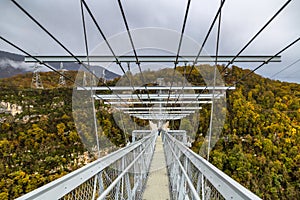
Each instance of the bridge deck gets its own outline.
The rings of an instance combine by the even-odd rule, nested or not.
[[[165,159],[164,149],[163,148],[162,137],[158,135],[156,142],[155,151],[154,149],[153,159],[151,163],[149,176],[143,196],[143,200],[150,200],[154,199],[161,200],[165,200],[170,199],[169,186],[167,171]]]

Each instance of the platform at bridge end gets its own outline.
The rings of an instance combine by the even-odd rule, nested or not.
[[[156,140],[156,143],[152,161],[151,163],[149,176],[147,182],[143,196],[143,200],[150,200],[154,199],[161,200],[165,200],[170,199],[169,186],[167,170],[164,151],[163,146],[162,137],[158,136]]]

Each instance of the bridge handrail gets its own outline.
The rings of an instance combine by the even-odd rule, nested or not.
[[[256,199],[261,199],[256,195],[234,180],[216,167],[200,156],[191,150],[187,147],[181,142],[177,140],[168,133],[165,136],[165,144],[171,143],[173,144],[169,146],[174,149],[172,150],[176,153],[175,148],[179,148],[178,149],[182,155],[186,158],[199,170],[206,180],[208,180],[219,193],[226,199],[247,199],[251,200]],[[179,155],[178,152],[174,155]]]
[[[41,187],[34,190],[16,199],[18,200],[33,199],[42,199],[40,200],[49,199],[57,199],[61,198],[69,193],[88,180],[93,177],[116,161],[120,159],[139,147],[144,144],[148,140],[150,140],[156,135],[153,133],[147,136],[140,140],[133,143],[106,156],[96,160],[90,163],[85,166],[74,171]]]
[[[200,200],[199,194],[198,193],[193,185],[192,181],[190,180],[188,175],[185,170],[183,165],[181,164],[180,160],[172,148],[170,148],[171,152],[173,155],[175,159],[179,166],[180,170],[181,170],[184,177],[187,182],[188,186],[191,190],[192,191],[193,199]],[[167,140],[165,140],[166,143],[170,146],[171,146],[170,142]]]
[[[101,200],[106,198],[107,194],[113,190],[113,189],[117,184],[133,166],[136,162],[137,161],[141,158],[140,157],[144,155],[144,153],[149,146],[153,144],[152,143],[148,143],[145,147],[140,153],[140,154],[136,156],[136,157],[122,172],[109,186],[104,192],[100,194],[100,195],[97,199],[97,200]],[[156,137],[158,136],[156,135],[155,135]],[[155,137],[154,141],[156,139]]]

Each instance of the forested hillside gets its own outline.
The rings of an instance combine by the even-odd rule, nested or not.
[[[0,185],[0,199],[13,199],[61,176],[83,165],[83,163],[77,163],[80,155],[83,155],[84,149],[76,131],[72,120],[71,109],[71,100],[72,90],[68,88],[64,88],[49,90],[29,90],[7,89],[1,88],[1,100],[7,102],[15,103],[23,107],[23,113],[13,116],[6,114],[0,114],[1,121],[0,132],[0,172],[1,176]]]
[[[3,106],[9,101],[11,108],[14,105],[21,108],[22,112],[14,116],[9,112],[0,112],[0,199],[13,199],[56,179],[72,171],[81,167],[94,159],[94,156],[88,152],[82,143],[80,138],[76,130],[72,114],[72,87],[71,82],[67,81],[66,87],[57,87],[58,79],[58,75],[51,72],[41,73],[42,80],[45,89],[30,89],[32,74],[18,75],[13,78],[0,79],[0,110],[4,110]],[[99,108],[98,111],[102,117],[99,121],[104,126],[109,125],[118,135],[120,131],[117,126],[110,122],[112,118],[107,110]],[[75,78],[76,72],[69,71],[66,75]],[[115,143],[125,143],[122,140]]]
[[[11,78],[4,78],[0,79],[0,87],[9,89],[13,88],[17,90],[24,89],[30,89],[32,81],[33,73],[27,73],[23,74],[17,75]],[[59,80],[59,76],[57,73],[51,72],[43,72],[39,74],[42,81],[43,85],[45,89],[50,89],[57,88],[58,86]],[[66,86],[64,87],[73,87],[73,83],[71,80],[75,80],[75,79],[77,72],[75,71],[66,71],[65,70],[64,75],[70,79],[70,80],[66,79]]]
[[[227,103],[227,116],[222,135],[211,154],[210,161],[216,166],[250,190],[264,199],[299,199],[300,195],[300,84],[286,83],[267,79],[253,73],[236,86],[236,90],[228,92]],[[226,83],[232,83],[242,77],[250,71],[234,67],[227,74],[226,79]],[[194,143],[193,148],[196,152],[202,143],[204,137],[199,137]],[[206,133],[207,126],[200,131]],[[203,114],[210,113],[205,111],[205,106]]]
[[[256,74],[252,74],[236,86],[235,90],[227,92],[227,116],[222,135],[210,155],[210,162],[249,189],[264,199],[299,199],[300,193],[300,88],[299,84],[276,81],[264,78]],[[8,102],[22,106],[22,112],[13,116],[8,113],[0,113],[0,199],[13,199],[82,166],[93,159],[93,155],[89,155],[86,151],[75,128],[72,113],[72,85],[69,81],[66,87],[57,87],[58,78],[57,74],[49,72],[41,74],[45,90],[30,90],[32,74],[22,75],[8,79],[0,79],[0,101]],[[112,142],[120,146],[125,143],[124,135],[114,122],[110,109],[97,101],[97,114],[99,122],[102,126],[105,135],[109,136]],[[203,106],[200,117],[200,124],[196,139],[191,148],[198,153],[199,149],[208,130],[208,123],[210,111],[210,106]],[[233,84],[250,71],[235,67],[224,72],[225,80],[228,86]],[[188,77],[189,82],[195,85],[204,85],[203,79],[194,69]],[[179,73],[187,75],[191,69],[189,65],[186,69],[178,67]],[[75,77],[75,72],[68,72],[70,77]],[[162,70],[161,74],[166,74],[166,70]],[[113,85],[115,81],[107,84]],[[151,75],[151,71],[146,72]]]

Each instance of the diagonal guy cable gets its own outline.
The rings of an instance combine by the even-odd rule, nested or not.
[[[290,0],[288,0],[272,17],[257,33],[253,36],[250,40],[237,54],[225,67],[221,72],[221,73],[225,71],[229,66],[230,64],[234,64],[232,63],[234,62],[236,58],[238,58],[241,53],[253,42],[258,35],[260,35],[260,34],[274,19],[279,15],[281,11],[283,11],[286,6],[292,1]]]
[[[95,104],[93,94],[94,96],[95,91],[92,90],[93,85],[92,84],[92,76],[90,82],[91,82],[90,91],[91,97],[92,111],[94,126],[96,142],[98,154],[99,159],[101,155],[100,150],[99,138],[98,134],[98,130],[96,114]],[[89,69],[90,69],[89,50],[88,45],[88,41],[86,27],[84,12],[83,8],[83,4],[81,0],[80,0],[81,16],[83,29],[84,37],[85,48],[87,60],[87,64]],[[109,89],[111,88],[106,85]]]
[[[89,7],[85,1],[86,0],[81,0],[81,1],[86,9],[89,15],[93,21],[98,30],[105,42],[107,46],[111,52],[116,61],[116,62],[119,66],[123,73],[126,74],[125,70],[124,69],[118,59],[110,44],[107,39],[103,32],[94,16]]]
[[[276,18],[279,14],[291,1],[292,0],[288,0],[272,17],[257,33],[253,36],[250,40],[238,53],[226,66],[221,72],[221,73],[225,71],[228,67],[228,66],[234,62],[236,58],[238,58],[243,51],[248,47],[261,32]],[[200,94],[201,94],[205,91],[203,89]],[[229,86],[228,90],[230,88]],[[273,56],[272,58],[274,58]]]
[[[218,53],[219,45],[219,36],[220,32],[221,16],[222,9],[225,2],[225,0],[222,0],[217,12],[210,27],[202,44],[194,61],[191,69],[186,79],[188,79],[190,77],[191,73],[195,67],[196,63],[197,65],[198,59],[199,57],[202,52],[204,47],[211,32],[218,18],[219,18],[218,30],[217,41],[216,54],[215,63],[216,66],[217,62]],[[198,95],[196,98],[196,100],[198,99],[200,95],[204,92],[207,87],[207,85]],[[191,101],[190,105],[192,103]]]
[[[298,38],[289,44],[273,56],[271,57],[267,60],[251,71],[238,80],[235,84],[238,84],[239,83],[248,76],[250,75],[260,68],[266,64],[275,57],[279,55],[295,44],[300,40],[300,37]]]
[[[31,15],[20,5],[14,0],[10,0],[22,11],[33,21],[44,31],[57,43],[66,51],[80,64],[86,69],[87,69],[89,73],[95,77],[99,82],[99,78],[82,62],[67,48],[52,34],[43,26]],[[107,86],[109,90],[111,90],[109,86],[106,85],[106,88]],[[87,88],[85,87],[84,87],[85,89]]]
[[[171,92],[171,91],[174,81],[175,72],[178,64],[178,60],[180,53],[182,42],[185,30],[187,20],[190,6],[191,0],[188,0],[187,2],[186,11],[185,9],[185,14],[182,27],[181,32],[180,38],[179,42],[176,56],[174,64],[172,79],[170,89],[168,93],[167,104],[168,104]]]
[[[88,66],[89,67],[90,67],[89,52],[88,43],[87,34],[85,18],[84,14],[83,5],[83,0],[79,0],[81,1],[80,5],[81,3],[81,15],[83,28],[85,48],[87,58]],[[108,88],[110,92],[113,92],[106,82],[104,82],[105,86]],[[117,94],[116,96],[122,101],[125,103],[127,102],[123,99]],[[91,92],[93,92],[92,87],[90,88]],[[90,95],[93,96],[93,94]],[[94,128],[97,129],[97,127]],[[94,101],[93,99],[92,101]]]
[[[129,78],[126,73],[126,72],[123,67],[121,63],[118,59],[118,58],[115,53],[113,49],[107,39],[104,33],[98,23],[94,16],[94,15],[88,5],[85,1],[86,0],[81,0],[81,1],[83,4],[88,13],[96,27],[106,44],[113,56],[115,60],[117,65],[118,65],[129,82],[130,82]],[[138,97],[141,102],[142,100],[138,94]],[[133,90],[135,89],[133,88],[135,87],[131,86]]]
[[[225,2],[225,0],[223,0],[221,3],[221,4],[218,9],[217,13],[216,13],[212,23],[211,24],[203,42],[193,63],[192,66],[192,67],[186,79],[188,79],[190,77],[191,73],[192,72],[194,68],[197,63],[201,53],[202,53],[204,47],[213,28],[219,15],[220,15],[222,8]]]
[[[209,134],[208,142],[207,155],[207,160],[208,162],[210,157],[211,141],[212,134],[213,118],[213,114],[215,113],[214,109],[215,107],[214,102],[215,104],[215,90],[216,84],[217,68],[218,61],[219,45],[220,36],[221,26],[221,19],[222,13],[220,12],[218,23],[217,37],[216,46],[216,54],[215,61],[213,83],[213,88],[212,92],[213,94],[212,99],[211,112],[210,117]],[[221,4],[222,6],[222,2],[221,0]],[[200,95],[199,93],[198,97]]]
[[[218,71],[217,67],[218,59],[219,45],[220,35],[221,25],[221,21],[222,9],[221,9],[219,13],[219,18],[218,23],[217,34],[216,49],[215,66],[214,73],[213,90],[213,99],[214,97],[215,88],[216,84],[215,82],[216,74],[217,69]],[[201,91],[197,97],[197,98],[206,90],[208,86],[206,84],[206,87]],[[222,8],[223,3],[225,1],[221,2],[220,8]],[[201,53],[202,49],[202,47],[199,52]],[[198,55],[200,55],[199,53]],[[209,156],[208,157],[209,159]]]
[[[286,46],[281,50],[267,60],[265,61],[257,67],[251,71],[247,74],[245,75],[237,81],[236,81],[234,85],[235,85],[242,82],[242,80],[243,80],[250,75],[260,68],[267,64],[275,57],[279,55],[291,47],[295,44],[300,41],[300,37],[298,38]],[[234,86],[230,86],[225,90],[227,90],[233,87]],[[220,95],[219,93],[217,97],[216,95],[216,98]]]
[[[19,4],[14,0],[10,0],[23,12],[34,22],[44,31],[57,43],[66,51],[80,64],[86,69],[95,77],[96,77],[99,82],[99,78],[82,62],[66,47],[52,34],[40,23],[31,15]],[[85,89],[86,91],[86,87],[84,87]]]
[[[134,52],[135,60],[136,58],[136,63],[138,66],[139,70],[141,74],[141,78],[146,91],[148,96],[148,99],[151,105],[151,100],[148,89],[147,90],[147,85],[145,83],[145,79],[142,72],[139,60],[138,59],[137,53],[134,45],[133,41],[128,24],[126,18],[124,10],[122,5],[121,0],[118,0],[118,3],[122,16],[127,32],[128,36],[129,37],[133,52]]]
[[[10,0],[26,15],[37,25],[45,32],[57,43],[68,53],[80,64],[84,66],[91,74],[99,80],[99,79],[94,73],[90,71],[90,69],[86,67],[84,63],[77,58],[69,49],[65,46],[52,34],[40,23],[31,15],[19,4],[14,0]]]
[[[73,83],[74,84],[78,87],[82,88],[83,89],[87,90],[86,87],[78,84],[73,80],[69,77],[63,74],[51,66],[46,63],[45,63],[40,60],[23,49],[6,39],[1,36],[0,35],[0,39],[3,40],[3,41],[17,49],[23,53],[37,61],[37,62],[41,64],[58,74],[62,76]]]
[[[270,78],[272,78],[276,76],[284,71],[288,69],[300,61],[300,57],[299,59],[290,64],[282,69],[271,76]]]

